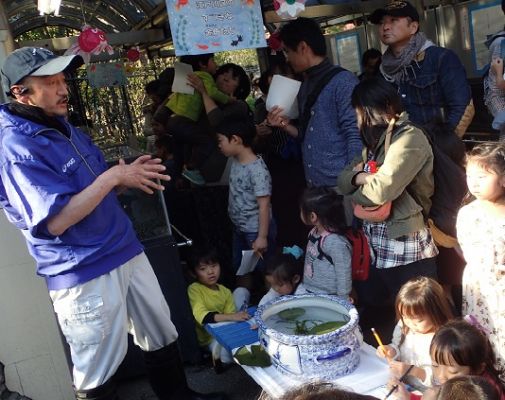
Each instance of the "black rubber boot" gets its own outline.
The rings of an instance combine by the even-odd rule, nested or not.
[[[202,394],[193,391],[188,387],[184,370],[177,345],[177,341],[167,346],[158,350],[149,352],[143,352],[149,381],[155,394],[158,396],[159,400],[226,400],[227,396],[220,394]]]
[[[77,400],[118,400],[116,389],[117,389],[115,382],[111,379],[102,385],[92,389],[86,390],[75,390]]]

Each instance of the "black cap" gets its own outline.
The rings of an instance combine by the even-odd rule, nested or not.
[[[84,63],[82,57],[78,55],[62,56],[57,56],[49,50],[44,48],[27,47],[23,47],[12,52],[6,59],[2,67],[1,72],[3,90],[6,94],[10,94],[10,90],[12,86],[18,83],[28,76],[43,76],[54,75],[66,71],[76,69]]]
[[[415,7],[407,1],[392,1],[387,5],[383,8],[377,9],[370,15],[369,20],[374,24],[379,24],[384,16],[388,15],[394,17],[410,17],[414,21],[419,22],[419,15]]]

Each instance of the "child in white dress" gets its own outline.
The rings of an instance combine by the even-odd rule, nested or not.
[[[457,224],[457,236],[467,264],[463,276],[463,314],[472,315],[485,328],[497,358],[497,362],[500,369],[505,370],[505,203],[505,143],[494,143],[490,142],[475,146],[467,156],[467,179],[468,187],[475,200],[461,209],[458,215]]]
[[[393,378],[399,378],[413,365],[406,381],[415,387],[432,386],[430,347],[431,341],[436,331],[449,320],[453,317],[448,300],[441,285],[431,278],[419,277],[410,280],[402,286],[396,298],[395,306],[398,322],[394,330],[392,344],[377,347],[377,355],[387,358]]]

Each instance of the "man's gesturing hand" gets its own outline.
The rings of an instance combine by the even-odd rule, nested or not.
[[[144,155],[127,165],[123,159],[119,160],[119,164],[111,169],[114,173],[114,176],[117,180],[117,186],[121,186],[129,188],[137,188],[149,194],[153,194],[153,190],[164,190],[164,186],[154,181],[157,179],[164,181],[170,180],[170,177],[162,172],[166,170],[165,166],[161,164],[162,160],[158,158],[153,158],[149,155]]]

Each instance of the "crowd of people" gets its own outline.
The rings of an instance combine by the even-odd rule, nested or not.
[[[505,400],[505,307],[500,298],[505,292],[505,143],[491,142],[477,145],[466,154],[461,139],[475,113],[464,67],[453,51],[434,45],[421,31],[418,12],[408,1],[395,1],[370,16],[387,51],[369,51],[363,56],[364,72],[360,77],[328,61],[324,37],[316,21],[301,17],[283,25],[279,33],[286,60],[264,72],[259,81],[263,97],[256,100],[254,111],[245,101],[252,87],[245,69],[235,64],[216,65],[212,54],[184,57],[181,61],[191,64],[195,72],[187,79],[195,94],[170,93],[171,71],[145,87],[152,104],[145,109],[147,145],[155,156],[143,155],[128,165],[122,160],[110,169],[89,136],[67,122],[68,91],[64,74],[82,65],[80,56],[57,56],[45,49],[24,47],[10,54],[1,69],[3,90],[14,101],[0,107],[0,201],[10,221],[22,231],[37,265],[37,273],[45,278],[57,318],[72,354],[74,390],[78,399],[116,399],[114,375],[127,351],[126,332],[131,333],[143,353],[150,382],[159,399],[222,399],[225,395],[195,393],[187,384],[177,345],[177,331],[170,319],[170,312],[142,246],[116,197],[124,188],[135,188],[151,194],[172,178],[176,189],[201,187],[225,179],[229,189],[227,209],[234,233],[230,240],[232,267],[228,271],[220,265],[222,255],[206,243],[197,243],[188,262],[193,283],[187,287],[201,348],[211,354],[216,367],[232,359],[203,328],[204,323],[248,320],[247,306],[291,294],[331,294],[354,303],[362,313],[378,305],[391,308],[392,343],[378,348],[376,353],[388,361],[397,398],[414,398],[402,381],[425,391],[424,399],[472,398]],[[265,99],[274,73],[302,80],[298,96],[298,119],[290,119],[280,106],[266,110]],[[498,57],[503,36],[497,34],[488,42],[494,57],[486,81],[489,106],[497,129],[501,130],[503,58]],[[350,225],[363,232],[368,241],[371,260],[367,281],[352,284],[353,248],[345,233]],[[311,385],[286,395],[284,399],[368,398],[327,385]],[[244,250],[252,250],[258,259],[254,272],[233,280],[230,290],[219,282],[223,274],[235,275],[241,264]]]

